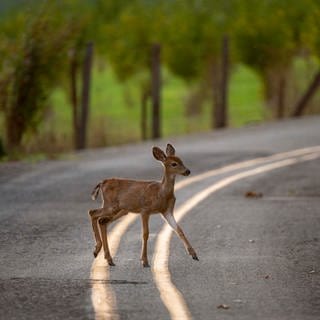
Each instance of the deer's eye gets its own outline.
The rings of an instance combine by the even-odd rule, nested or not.
[[[176,167],[177,165],[178,164],[174,162],[170,165],[173,167]]]

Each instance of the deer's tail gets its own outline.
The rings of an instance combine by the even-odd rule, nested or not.
[[[101,181],[100,183],[96,185],[91,194],[91,196],[92,200],[96,200],[97,197],[100,191],[101,187],[101,183],[102,185]]]

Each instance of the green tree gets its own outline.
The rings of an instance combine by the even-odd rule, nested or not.
[[[240,55],[240,59],[247,65],[255,69],[261,77],[264,84],[265,92],[265,96],[267,103],[272,109],[278,118],[283,117],[286,100],[285,94],[290,70],[297,51],[297,28],[293,28],[292,24],[293,20],[289,18],[296,10],[295,2],[281,1],[283,2],[266,0],[258,1],[252,1],[248,0],[242,4],[241,9],[236,25],[236,35],[238,51]]]
[[[102,26],[103,32],[99,33],[104,34],[107,42],[106,49],[106,54],[111,65],[119,80],[125,83],[129,79],[136,77],[141,94],[142,135],[144,139],[147,136],[146,131],[146,105],[152,94],[151,60],[152,48],[155,44],[161,44],[161,34],[156,30],[161,30],[161,24],[163,20],[161,3],[157,5],[151,2],[139,1],[135,1],[123,7],[117,18],[108,21]],[[152,112],[153,120],[153,135],[159,135],[161,131],[154,128],[159,125],[161,115],[156,115],[156,112]],[[158,104],[159,106],[160,100],[158,95]]]
[[[93,6],[86,1],[67,0],[62,2],[50,0],[41,3],[35,2],[14,11],[2,22],[1,27],[4,37],[0,45],[0,51],[3,57],[1,66],[0,81],[0,93],[1,109],[5,115],[6,136],[7,146],[9,150],[19,149],[25,135],[36,131],[48,104],[48,99],[52,90],[58,86],[67,88],[67,93],[78,87],[78,83],[65,80],[69,69],[71,75],[75,75],[75,79],[79,79],[80,67],[84,58],[84,49],[86,44],[94,34],[93,30],[96,26],[92,17]],[[77,122],[77,126],[83,119],[79,119],[77,112],[79,108],[78,103],[78,90],[71,96],[76,98],[74,109],[74,123]]]
[[[203,97],[203,92],[208,92],[212,100],[212,127],[224,127],[227,123],[227,102],[226,98],[227,94],[228,71],[228,45],[230,41],[232,33],[232,23],[233,22],[236,2],[231,0],[225,1],[217,1],[213,2],[208,0],[201,1],[189,0],[187,1],[175,2],[167,16],[167,31],[164,39],[165,47],[165,60],[171,71],[185,80],[188,85],[193,87],[195,82],[197,87],[194,97]],[[198,103],[195,107],[200,109],[201,105],[202,99],[198,99]]]
[[[53,11],[57,8],[50,3],[40,7],[32,7],[28,10],[11,14],[1,25],[1,30],[4,35],[1,48],[2,57],[1,72],[1,109],[5,115],[6,139],[7,148],[11,151],[18,149],[21,145],[24,135],[29,132],[34,132],[41,120],[43,112],[47,104],[47,99],[52,88],[58,84],[65,65],[65,58],[67,54],[68,45],[73,33],[73,25],[61,20],[58,12]],[[16,30],[20,27],[20,32]]]
[[[294,106],[293,105],[292,116],[301,116],[307,107],[320,86],[320,71],[319,67],[320,49],[320,3],[316,0],[308,0],[308,1],[301,3],[295,12],[291,16],[292,23],[295,27],[295,33],[299,51],[302,52],[304,57],[316,57],[318,61],[318,70],[316,70],[312,79]]]

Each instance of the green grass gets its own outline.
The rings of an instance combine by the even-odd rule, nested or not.
[[[90,145],[94,146],[108,144],[113,144],[138,140],[140,136],[140,84],[141,76],[124,84],[118,82],[111,69],[107,68],[101,71],[94,70],[92,85],[89,136]],[[162,96],[162,114],[163,136],[179,135],[196,131],[206,131],[210,129],[210,117],[211,101],[206,102],[203,111],[199,116],[185,117],[185,100],[188,93],[188,89],[185,83],[164,70],[163,78],[164,82]],[[230,83],[229,106],[229,122],[231,126],[238,127],[249,123],[261,121],[264,117],[264,113],[261,84],[257,76],[245,66],[238,66],[232,74]],[[51,121],[52,128],[62,136],[71,136],[71,108],[62,90],[56,90],[52,96],[53,113]]]
[[[141,139],[140,126],[140,82],[147,79],[147,75],[142,74],[124,84],[118,82],[110,67],[99,70],[96,66],[93,73],[92,80],[91,103],[88,132],[88,147],[98,147],[133,142]],[[173,76],[167,71],[163,69],[162,112],[162,132],[164,137],[180,135],[193,132],[206,131],[210,130],[211,122],[211,106],[212,102],[207,100],[203,105],[201,114],[186,117],[185,102],[190,90],[183,81]],[[24,148],[27,153],[37,153],[42,152],[53,155],[58,152],[64,152],[72,149],[72,112],[66,92],[61,89],[56,89],[50,99],[50,109],[45,116],[36,136],[27,137],[24,142]],[[261,84],[258,77],[249,69],[243,66],[239,66],[233,70],[230,83],[229,98],[229,126],[238,127],[246,124],[263,120],[265,118]],[[151,110],[149,104],[149,119]]]
[[[263,89],[259,77],[249,69],[243,66],[238,66],[234,72],[230,81],[229,104],[230,126],[237,127],[252,123],[258,122],[264,119],[266,115],[265,108],[263,102]]]
[[[141,139],[140,124],[140,85],[148,79],[148,74],[141,74],[124,84],[118,82],[110,67],[102,69],[95,66],[92,78],[91,103],[88,131],[88,147],[97,147],[134,142]],[[200,113],[190,116],[186,115],[186,102],[189,96],[198,89],[195,83],[188,87],[183,81],[169,73],[167,70],[163,70],[162,111],[162,129],[163,137],[175,136],[195,132],[202,132],[211,130],[211,117],[212,103],[205,93],[205,99]],[[28,153],[31,157],[56,157],[58,153],[72,150],[72,116],[71,107],[65,90],[57,89],[52,93],[49,102],[51,106],[45,115],[36,135],[30,135],[24,138],[22,155],[24,159]],[[248,68],[242,65],[237,65],[232,71],[229,86],[229,127],[236,127],[259,122],[271,118],[271,110],[264,105],[262,82],[258,75]],[[318,61],[297,59],[292,75],[292,79],[296,79],[290,86],[286,103],[288,108],[287,112],[291,112],[288,106],[293,106],[312,78],[314,72],[318,67]],[[319,112],[320,93],[314,97],[309,107],[310,112]],[[4,115],[0,112],[0,135],[4,136]],[[149,105],[148,114],[150,123],[151,106]]]

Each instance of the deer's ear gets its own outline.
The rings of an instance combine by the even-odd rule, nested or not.
[[[167,158],[165,154],[161,149],[157,147],[153,147],[152,152],[153,150],[153,155],[155,159],[163,162],[167,159],[165,158]]]
[[[167,156],[174,156],[175,154],[175,149],[172,145],[168,143],[166,148],[166,152]]]

